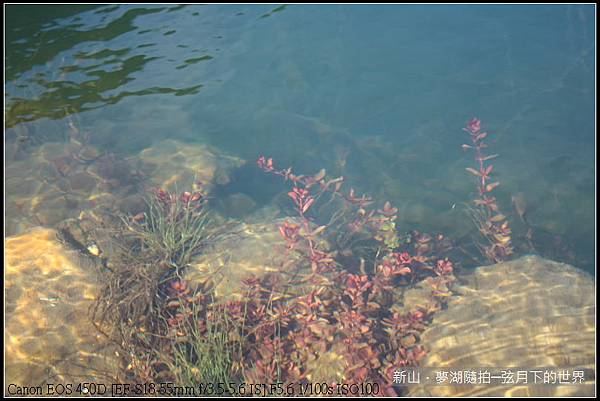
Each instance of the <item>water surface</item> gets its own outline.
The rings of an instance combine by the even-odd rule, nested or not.
[[[517,193],[527,199],[529,223],[546,241],[540,252],[551,249],[555,240],[574,253],[577,266],[594,272],[595,214],[595,11],[592,5],[504,6],[441,6],[191,5],[7,6],[5,77],[7,168],[17,160],[11,146],[25,135],[35,143],[64,140],[70,122],[89,134],[92,144],[126,158],[166,138],[211,145],[227,153],[253,162],[261,153],[271,156],[283,167],[291,164],[298,172],[314,173],[323,167],[333,174],[343,174],[350,184],[382,201],[389,200],[400,208],[400,228],[444,232],[457,238],[467,235],[473,227],[460,206],[474,196],[475,186],[465,168],[473,164],[472,156],[460,149],[467,136],[461,129],[473,116],[481,118],[489,136],[490,153],[500,153],[494,164],[501,185],[496,191],[503,208],[515,221],[515,237],[524,234],[509,199]],[[221,193],[244,193],[260,203],[268,203],[275,192],[286,189],[255,171],[251,163]]]

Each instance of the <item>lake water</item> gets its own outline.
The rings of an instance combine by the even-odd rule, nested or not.
[[[592,6],[310,6],[229,5],[151,6],[8,6],[6,65],[6,138],[10,145],[24,126],[30,136],[40,136],[45,141],[63,139],[70,120],[89,133],[93,145],[124,155],[133,154],[166,138],[210,145],[251,162],[263,153],[301,172],[314,173],[322,167],[345,176],[352,185],[382,201],[389,200],[400,208],[402,228],[438,231],[464,236],[471,227],[460,207],[476,190],[465,168],[473,163],[472,155],[461,150],[461,145],[468,137],[461,129],[470,118],[477,116],[489,132],[490,152],[500,154],[493,166],[501,183],[497,195],[505,212],[518,220],[509,199],[516,194],[526,200],[528,220],[536,232],[561,244],[577,257],[570,261],[589,271],[594,271],[594,227],[595,64],[594,11]],[[275,190],[255,172],[244,172],[225,192],[242,192],[261,202],[267,202]]]
[[[595,7],[591,5],[379,5],[84,5],[7,5],[6,9],[5,94],[5,236],[15,236],[38,226],[54,228],[71,217],[73,221],[98,205],[114,206],[131,217],[140,210],[140,198],[153,182],[175,185],[199,176],[211,181],[210,211],[240,225],[248,221],[265,223],[272,209],[290,213],[289,184],[258,169],[255,162],[261,156],[272,157],[278,169],[290,166],[299,174],[315,174],[324,168],[330,177],[344,176],[345,188],[372,195],[379,208],[387,201],[398,208],[396,228],[403,236],[413,230],[450,237],[462,257],[453,262],[469,271],[483,260],[474,256],[477,230],[466,210],[477,195],[477,181],[465,168],[477,167],[473,152],[461,149],[471,139],[463,129],[472,118],[481,118],[488,154],[499,154],[493,161],[494,197],[511,226],[515,258],[529,253],[570,264],[595,276],[595,138]],[[591,285],[587,275],[580,285],[578,273],[561,276],[562,267],[550,264],[561,290],[524,287],[517,268],[506,277],[489,276],[491,297],[482,289],[480,305],[498,305],[493,291],[521,291],[522,308],[537,319],[537,304],[548,306],[548,316],[562,316],[563,296],[575,305],[567,312],[583,328],[575,330],[573,355],[589,355],[576,349],[587,345],[580,332],[595,334],[588,307],[581,313],[579,294],[568,294],[570,284],[585,289]],[[52,291],[69,293],[58,278],[47,288],[38,282],[33,302],[47,314],[62,300]],[[32,283],[18,267],[24,254],[36,251],[17,238],[13,241],[11,279],[25,288]],[[32,231],[42,253],[59,252],[50,231]],[[248,266],[242,255],[260,254],[247,246],[229,260],[233,268]],[[30,293],[13,284],[10,291],[13,303]],[[542,283],[544,263],[530,257],[538,270],[530,276]],[[242,244],[263,244],[253,236],[221,250],[225,253]],[[563,319],[557,330],[559,336],[576,326]],[[12,320],[10,333],[19,341],[23,329]],[[82,241],[80,252],[97,254],[101,251]],[[153,163],[153,169],[136,168],[144,163]],[[35,340],[24,344],[37,351]],[[37,378],[47,374],[38,365]],[[489,318],[484,312],[473,323]],[[542,301],[551,296],[557,305]],[[507,315],[516,310],[506,304]],[[276,229],[271,237],[281,240]]]

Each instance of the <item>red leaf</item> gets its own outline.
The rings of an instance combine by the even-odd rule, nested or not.
[[[282,236],[282,237],[287,238],[286,232],[284,226],[279,226],[279,231]]]
[[[491,183],[485,186],[487,187],[485,188],[487,192],[490,192],[501,183],[497,182],[493,182],[495,183]]]
[[[304,205],[302,209],[302,213],[305,213],[311,206],[314,202],[314,198],[310,198]]]
[[[298,203],[299,198],[297,193],[293,191],[289,192],[288,191],[288,196],[289,196],[293,199],[295,203]]]
[[[475,141],[480,141],[478,140],[483,139],[487,136],[487,132],[483,132],[485,133],[478,134],[475,138]]]

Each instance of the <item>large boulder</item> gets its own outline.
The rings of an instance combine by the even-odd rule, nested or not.
[[[6,254],[5,285],[5,381],[20,386],[41,386],[46,389],[46,383],[73,383],[88,382],[103,383],[109,386],[117,371],[119,365],[115,350],[95,328],[88,316],[88,309],[96,297],[99,289],[96,278],[94,263],[79,263],[82,257],[56,241],[56,230],[36,228],[18,236],[9,237],[5,241]]]
[[[409,386],[409,395],[432,396],[567,396],[577,395],[593,396],[595,383],[595,286],[594,279],[580,270],[568,265],[554,262],[535,256],[525,256],[513,261],[475,269],[470,275],[463,277],[465,284],[455,289],[457,295],[449,300],[447,309],[436,313],[432,323],[421,337],[422,343],[430,352],[421,363],[421,367],[439,370],[479,370],[483,368],[513,368],[514,371],[552,368],[556,370],[585,370],[585,384],[551,385],[449,385]]]

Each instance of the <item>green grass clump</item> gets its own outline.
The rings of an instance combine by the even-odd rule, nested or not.
[[[174,383],[178,386],[199,388],[200,384],[212,384],[216,386],[220,383],[227,385],[231,383],[239,383],[240,379],[235,362],[241,360],[241,326],[229,318],[226,312],[219,310],[219,314],[211,314],[209,318],[205,319],[199,316],[210,314],[198,314],[192,312],[192,317],[183,322],[179,328],[185,337],[174,339],[171,349],[172,354],[167,362],[170,371],[174,376]]]
[[[131,225],[132,229],[137,232],[142,240],[143,248],[158,255],[165,262],[174,267],[182,267],[189,263],[191,257],[198,253],[202,247],[213,235],[209,229],[210,221],[206,211],[201,203],[188,201],[182,195],[174,194],[166,194],[164,199],[156,194],[146,197],[147,210],[142,222]]]

